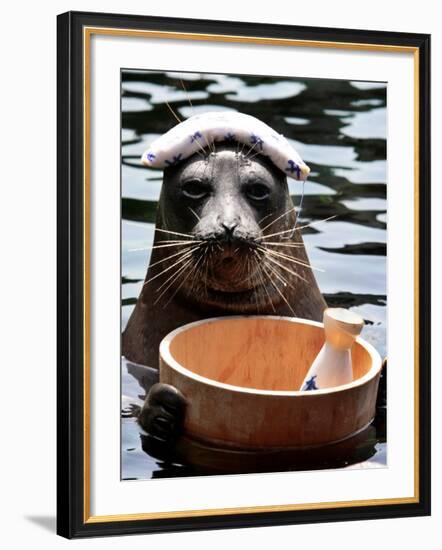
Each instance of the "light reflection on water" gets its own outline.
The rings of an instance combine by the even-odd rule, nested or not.
[[[366,321],[363,336],[372,343],[384,358],[386,353],[386,86],[382,83],[335,81],[181,73],[125,71],[122,77],[122,217],[122,324],[124,328],[141,288],[149,260],[149,251],[143,250],[152,244],[156,203],[161,189],[161,171],[141,167],[139,159],[141,154],[154,139],[168,130],[176,123],[165,102],[169,103],[182,119],[197,113],[225,109],[241,111],[259,118],[287,137],[311,169],[311,175],[305,185],[303,207],[300,217],[303,224],[336,215],[335,219],[321,223],[303,233],[311,263],[325,271],[316,273],[319,286],[329,305],[347,307],[363,316]],[[125,416],[122,420],[122,479],[133,479],[185,475],[187,470],[166,468],[141,450],[139,431],[133,418]],[[141,402],[143,390],[129,373],[122,362],[122,409]],[[378,440],[373,442],[374,456],[350,467],[378,467],[386,464],[385,434],[378,430]],[[289,188],[295,203],[299,204],[302,188],[300,183],[289,181]],[[185,82],[187,93],[183,91],[181,80]]]

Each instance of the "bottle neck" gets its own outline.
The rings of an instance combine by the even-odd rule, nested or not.
[[[345,351],[345,350],[349,351],[354,343],[355,339],[354,335],[349,334],[341,331],[327,330],[326,328],[325,333],[326,341],[326,345],[332,349],[336,350]]]
[[[360,324],[346,322],[345,320],[337,318],[330,313],[336,310],[328,309],[324,313],[324,329],[326,341],[330,343],[335,349],[350,349],[352,346],[357,336],[361,332],[363,320]]]

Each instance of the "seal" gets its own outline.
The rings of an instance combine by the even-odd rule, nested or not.
[[[237,146],[221,142],[212,150],[203,156],[195,154],[183,162],[164,170],[164,179],[158,207],[153,251],[141,293],[123,335],[123,354],[131,361],[152,367],[158,367],[158,350],[160,342],[167,333],[186,323],[214,316],[240,314],[268,314],[300,317],[320,321],[326,305],[320,292],[304,246],[300,227],[296,227],[296,213],[289,193],[286,175],[261,155],[248,155],[241,152]]]
[[[159,361],[159,344],[166,334],[182,325],[214,316],[248,314],[267,314],[299,317],[320,321],[326,305],[315,279],[305,248],[288,187],[287,176],[302,180],[307,177],[309,169],[285,139],[259,120],[240,113],[210,113],[193,117],[179,124],[156,141],[141,157],[144,165],[164,168],[164,178],[157,211],[155,235],[150,262],[141,292],[122,337],[122,351],[128,362],[128,369],[145,389],[147,396],[137,419],[148,435],[143,435],[143,449],[153,456],[168,460],[182,428],[186,405],[185,397],[175,388],[155,382]]]
[[[167,333],[186,323],[214,316],[236,314],[272,314],[320,320],[326,305],[320,292],[306,253],[300,227],[296,227],[296,217],[285,174],[260,155],[253,156],[241,153],[237,146],[221,143],[203,156],[195,154],[185,161],[164,170],[164,180],[158,207],[153,251],[141,293],[123,335],[123,353],[130,361],[157,368],[159,363],[158,352],[160,342]],[[153,384],[137,420],[150,436],[143,439],[143,448],[159,459],[169,456],[179,435],[185,409],[185,398],[174,388],[161,384]]]

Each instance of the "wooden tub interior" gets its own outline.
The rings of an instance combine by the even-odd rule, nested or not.
[[[170,354],[180,365],[196,374],[219,382],[242,387],[274,391],[293,391],[299,388],[308,369],[322,346],[324,339],[322,327],[314,324],[302,324],[279,318],[247,317],[241,318],[218,319],[214,322],[207,322],[189,327],[177,333],[170,343]],[[370,354],[362,345],[356,342],[352,350],[353,375],[355,380],[365,375],[372,366]]]

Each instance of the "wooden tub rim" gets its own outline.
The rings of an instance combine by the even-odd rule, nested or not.
[[[268,390],[238,386],[221,382],[205,377],[186,368],[176,361],[170,351],[170,346],[172,341],[176,335],[184,331],[200,325],[223,321],[246,319],[270,319],[274,320],[305,324],[323,329],[323,323],[315,321],[294,317],[267,315],[232,315],[221,317],[213,317],[189,323],[181,326],[167,334],[161,342],[159,348],[160,354],[160,358],[167,362],[170,367],[184,376],[211,386],[216,388],[228,390],[232,392],[257,395],[264,395],[277,397],[298,396],[307,398],[322,395],[326,395],[340,392],[364,385],[378,375],[382,368],[382,360],[377,350],[368,342],[359,336],[354,340],[359,344],[367,351],[372,359],[372,365],[370,369],[366,374],[350,383],[333,387],[311,391],[289,390]]]

